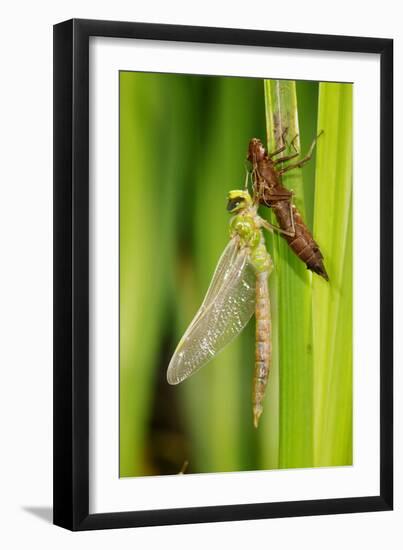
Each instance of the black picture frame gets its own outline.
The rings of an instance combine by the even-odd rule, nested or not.
[[[54,26],[54,523],[67,529],[81,530],[192,523],[391,510],[393,505],[393,142],[393,43],[392,39],[320,35],[248,30],[72,19]],[[268,47],[351,52],[377,53],[381,56],[380,190],[381,242],[380,275],[380,485],[379,494],[371,496],[333,499],[234,505],[93,514],[89,512],[89,205],[89,39],[93,36]]]

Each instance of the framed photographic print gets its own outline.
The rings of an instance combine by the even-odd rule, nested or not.
[[[54,523],[75,530],[387,510],[392,509],[393,477],[392,359],[393,341],[393,192],[392,153],[393,43],[390,39],[332,36],[72,19],[54,26]]]

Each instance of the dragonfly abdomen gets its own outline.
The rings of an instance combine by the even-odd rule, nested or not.
[[[271,358],[271,331],[270,302],[268,286],[268,272],[261,272],[256,274],[256,303],[255,307],[256,329],[255,369],[253,383],[253,394],[252,398],[253,404],[254,426],[258,426],[259,419],[263,411],[263,406],[262,404],[269,374]]]
[[[321,276],[328,281],[328,277],[323,260],[323,256],[317,244],[314,240],[309,230],[305,224],[297,208],[293,205],[291,206],[293,214],[295,235],[282,235],[287,241],[294,253],[306,264],[307,268]],[[281,201],[272,207],[274,211],[280,227],[285,231],[292,232],[293,228],[291,214],[289,204],[285,201]]]

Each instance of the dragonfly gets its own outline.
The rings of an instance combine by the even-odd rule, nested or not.
[[[277,159],[273,158],[287,149],[285,142],[281,147],[269,154],[259,139],[253,138],[249,143],[247,159],[252,163],[252,171],[253,187],[260,203],[272,209],[277,219],[279,226],[273,226],[288,243],[293,252],[305,263],[308,269],[314,272],[328,281],[329,278],[325,268],[323,255],[318,245],[304,221],[301,214],[293,203],[293,192],[285,188],[282,184],[281,177],[286,172],[305,165],[311,158],[316,142],[316,138],[312,143],[307,155],[293,164],[280,168],[278,166],[298,156],[298,152]],[[292,147],[295,138],[291,143]],[[323,133],[322,131],[317,137]]]
[[[259,201],[251,197],[246,188],[242,190],[231,190],[228,195],[227,209],[231,215],[229,226],[229,241],[220,258],[201,306],[179,342],[167,369],[167,380],[169,384],[177,384],[188,378],[213,359],[237,336],[241,333],[254,314],[256,320],[255,345],[255,366],[252,387],[253,424],[257,428],[263,409],[263,401],[271,364],[271,320],[268,278],[273,268],[273,263],[265,244],[263,228],[272,232],[271,225],[258,215]]]

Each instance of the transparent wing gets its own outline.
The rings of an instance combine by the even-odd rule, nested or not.
[[[200,317],[217,295],[223,284],[227,281],[237,255],[239,239],[236,237],[229,241],[218,262],[216,268],[209,286],[203,301],[196,315],[187,329],[187,330],[181,341],[184,340],[187,335]]]
[[[234,238],[227,246],[220,259],[205,298],[198,312],[179,343],[168,367],[167,376],[169,384],[177,384],[191,375],[217,355],[223,348],[239,334],[246,325],[253,314],[255,305],[255,272],[249,261],[249,252],[247,248],[238,249],[238,241]]]

